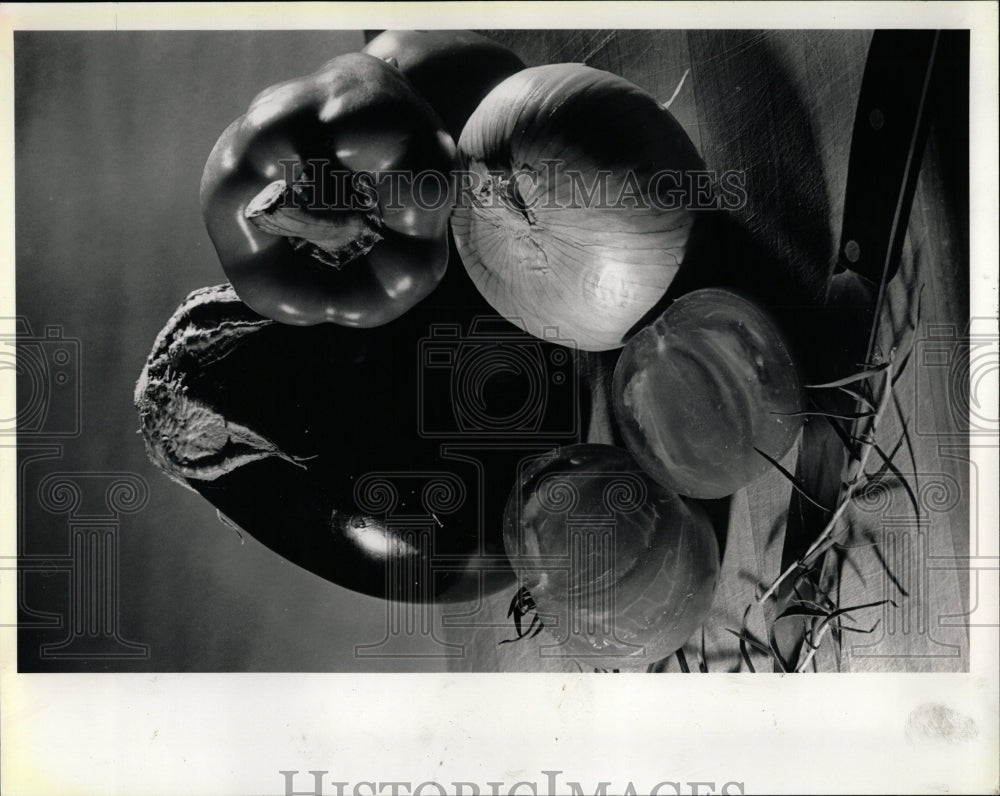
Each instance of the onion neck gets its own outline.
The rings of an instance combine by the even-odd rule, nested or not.
[[[483,185],[479,190],[480,197],[492,206],[497,203],[503,208],[512,212],[530,226],[535,226],[537,222],[537,217],[533,208],[527,203],[522,194],[515,175],[510,175],[497,172],[490,172],[485,176]]]
[[[509,262],[531,274],[547,274],[550,267],[546,253],[540,241],[544,236],[543,227],[539,226],[537,216],[533,207],[525,201],[517,183],[517,176],[483,169],[480,173],[482,183],[476,190],[476,201],[471,211],[477,220],[502,231],[505,242],[505,252]]]
[[[352,207],[336,208],[309,208],[301,194],[283,180],[277,180],[265,187],[245,208],[243,215],[259,229],[272,235],[286,238],[295,250],[304,252],[323,264],[339,271],[353,261],[369,253],[375,245],[383,239],[382,220],[377,207],[366,209]]]

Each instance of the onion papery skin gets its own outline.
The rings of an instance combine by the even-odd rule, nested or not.
[[[645,470],[664,486],[686,496],[705,499],[727,497],[757,479],[773,466],[759,451],[778,461],[793,447],[802,425],[802,400],[798,368],[778,327],[762,308],[734,291],[710,288],[693,291],[676,300],[659,318],[636,334],[627,344],[616,365],[612,388],[614,412],[626,447]]]
[[[682,263],[693,219],[690,173],[705,169],[700,156],[682,127],[656,99],[624,78],[579,64],[558,64],[525,69],[504,80],[485,97],[462,131],[458,144],[467,180],[451,222],[460,257],[479,291],[500,314],[535,335],[590,352],[621,348],[630,329],[661,299]]]
[[[658,661],[680,648],[706,619],[711,608],[719,574],[719,547],[710,520],[701,505],[686,501],[652,480],[625,450],[613,446],[585,443],[557,449],[529,463],[514,486],[504,515],[503,536],[505,550],[521,584],[529,590],[547,634],[538,638],[541,657],[570,657],[584,668],[631,669]]]

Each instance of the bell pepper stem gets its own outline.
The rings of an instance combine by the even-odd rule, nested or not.
[[[369,210],[358,208],[327,208],[315,209],[303,206],[302,197],[282,179],[269,184],[249,202],[244,211],[244,216],[263,232],[287,238],[295,248],[303,250],[322,263],[339,270],[352,261],[368,253],[383,237],[381,220],[377,208]]]

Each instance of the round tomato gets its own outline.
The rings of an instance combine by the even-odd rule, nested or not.
[[[763,454],[778,461],[795,443],[801,424],[801,398],[797,368],[778,328],[762,308],[732,291],[712,288],[692,292],[675,301],[656,321],[636,334],[627,344],[616,366],[613,384],[615,414],[627,447],[640,463],[658,482],[684,495],[700,498],[716,498],[729,495],[751,482],[772,466]]]
[[[571,657],[585,667],[614,668],[645,666],[678,650],[704,620],[710,608],[719,571],[719,548],[709,520],[700,506],[687,502],[649,478],[625,450],[607,445],[581,444],[560,448],[532,462],[520,475],[505,509],[503,529],[504,548],[522,584],[530,592],[550,640],[538,650],[542,656]]]

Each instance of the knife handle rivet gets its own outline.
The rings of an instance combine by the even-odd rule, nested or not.
[[[881,110],[876,108],[871,111],[869,115],[869,123],[872,129],[876,131],[881,130],[885,122],[885,118]]]
[[[848,240],[844,247],[844,255],[849,262],[856,263],[860,259],[861,253],[860,245],[854,240]]]

